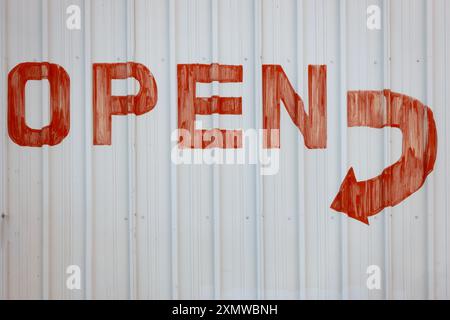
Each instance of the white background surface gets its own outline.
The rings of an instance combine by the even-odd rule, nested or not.
[[[0,220],[0,298],[185,298],[308,298],[359,299],[450,298],[449,150],[448,76],[450,65],[448,59],[450,2],[444,0],[352,1],[266,0],[149,0],[80,1],[74,0],[0,0],[0,76],[1,180],[0,209],[7,216]],[[280,63],[297,91],[307,104],[307,64],[327,64],[328,137],[326,150],[305,149],[302,137],[283,107],[281,115],[281,153],[279,174],[272,176],[260,176],[258,165],[173,165],[169,156],[173,145],[169,136],[177,125],[177,63],[214,63],[244,65],[244,83],[230,85],[230,90],[243,98],[243,116],[203,117],[205,127],[262,128],[261,65]],[[371,218],[369,227],[329,208],[349,167],[353,165],[358,181],[374,177],[401,155],[401,132],[391,129],[346,128],[346,90],[378,90],[388,88],[414,97],[432,107],[438,131],[438,154],[434,170],[422,188],[400,204]],[[28,61],[48,61],[62,65],[71,77],[71,127],[69,136],[56,147],[26,148],[14,144],[7,135],[7,74],[15,65]],[[112,146],[92,146],[92,63],[136,61],[147,65],[157,80],[159,101],[153,111],[141,116],[113,117]],[[27,85],[26,118],[31,127],[39,127],[48,123],[48,88],[40,82]],[[67,290],[65,269],[72,264],[81,266],[82,290]],[[66,8],[73,3],[81,7],[82,30],[66,29]],[[373,3],[382,9],[382,30],[368,30],[366,8]],[[366,268],[375,264],[382,269],[382,290],[368,290]],[[126,81],[116,87],[126,93]]]

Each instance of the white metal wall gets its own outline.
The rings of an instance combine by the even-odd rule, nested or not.
[[[0,75],[1,181],[0,208],[5,217],[0,219],[0,298],[196,298],[290,298],[448,299],[450,295],[450,224],[448,203],[450,156],[448,99],[449,86],[450,2],[443,0],[315,0],[103,0],[0,0]],[[279,174],[261,177],[258,165],[173,165],[170,156],[173,145],[169,136],[177,125],[177,63],[213,63],[244,65],[244,82],[217,89],[243,96],[243,116],[204,116],[204,127],[262,128],[261,64],[281,64],[298,93],[307,101],[307,64],[327,64],[328,137],[326,150],[305,149],[303,138],[284,110],[281,116],[281,149]],[[346,90],[379,90],[387,88],[415,97],[432,108],[438,131],[438,152],[435,168],[422,188],[400,204],[370,219],[370,227],[329,208],[350,165],[360,181],[377,175],[401,155],[401,132],[393,129],[348,128],[346,118]],[[7,135],[7,74],[16,64],[27,61],[48,61],[64,66],[71,79],[71,126],[69,136],[58,146],[38,148],[19,147]],[[112,146],[92,146],[92,63],[136,61],[146,65],[157,79],[159,101],[153,111],[142,116],[114,117]],[[42,81],[27,86],[27,122],[36,129],[48,123],[48,92]],[[65,26],[68,5],[79,4],[82,14],[82,30],[68,30]],[[82,290],[66,289],[67,266],[76,264],[82,269]],[[382,30],[368,30],[366,8],[373,3],[382,8]],[[382,272],[382,290],[367,290],[367,266],[380,265]],[[121,82],[116,92],[133,92],[134,83]],[[210,92],[214,86],[206,86],[203,91]]]

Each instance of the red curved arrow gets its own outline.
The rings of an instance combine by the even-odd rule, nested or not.
[[[402,154],[400,160],[388,167],[377,177],[364,181],[357,181],[352,167],[348,172],[331,206],[334,210],[345,213],[350,217],[358,220],[369,225],[368,217],[376,214],[387,207],[396,205],[421,188],[427,176],[433,169],[436,158],[437,148],[437,135],[435,123],[431,109],[424,105],[417,99],[387,90],[382,91],[348,91],[347,114],[349,127],[362,126],[374,128],[393,127],[399,128],[403,133]]]

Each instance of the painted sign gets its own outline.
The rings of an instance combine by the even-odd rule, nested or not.
[[[403,135],[402,155],[396,163],[384,169],[380,175],[366,181],[358,181],[351,167],[348,172],[332,204],[331,208],[369,225],[368,217],[375,215],[385,208],[396,205],[421,188],[426,178],[433,170],[437,152],[437,132],[432,110],[417,99],[387,89],[383,91],[349,91],[347,98],[348,127],[364,126],[374,128],[392,127],[399,128]],[[70,77],[62,66],[46,62],[26,62],[18,65],[10,71],[8,79],[8,130],[10,138],[18,145],[28,147],[54,146],[62,142],[70,130]],[[303,136],[306,149],[322,149],[327,147],[327,69],[325,65],[309,65],[308,70],[308,88],[309,104],[306,112],[302,98],[296,93],[281,65],[262,65],[262,76],[264,148],[280,148],[280,103],[283,103],[292,121]],[[242,132],[238,130],[226,130],[218,128],[207,130],[196,129],[195,124],[196,115],[225,114],[239,116],[242,112],[242,98],[214,96],[207,98],[196,97],[196,83],[227,82],[243,83],[243,65],[223,65],[214,64],[178,64],[178,130],[189,133],[180,135],[179,148],[216,149],[242,148]],[[111,145],[112,116],[134,114],[138,116],[152,111],[158,103],[157,81],[147,67],[139,63],[129,62],[125,63],[93,63],[93,145]],[[25,87],[28,80],[45,80],[50,83],[50,124],[40,129],[31,129],[25,122]],[[136,95],[112,96],[112,80],[134,78],[139,82],[140,90]]]

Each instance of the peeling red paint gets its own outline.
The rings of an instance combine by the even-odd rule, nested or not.
[[[94,145],[111,145],[112,115],[125,115],[130,114],[141,115],[150,111],[155,107],[157,100],[157,87],[155,79],[149,70],[142,64],[131,62],[125,63],[113,63],[109,64],[105,63],[97,64],[93,64],[93,115]],[[112,96],[111,87],[113,79],[126,79],[131,77],[135,78],[140,83],[140,90],[137,95],[119,96]]]
[[[241,65],[198,64],[178,64],[178,129],[189,131],[191,139],[188,141],[180,138],[179,146],[183,148],[211,148],[215,147],[220,148],[242,148],[242,130],[225,130],[216,128],[211,130],[199,130],[195,129],[195,117],[197,114],[202,115],[209,115],[214,113],[221,114],[237,115],[242,114],[242,97],[225,97],[213,96],[209,98],[201,98],[196,96],[196,83],[209,83],[216,81],[221,83],[234,82],[242,82],[243,78],[243,69]]]
[[[388,90],[382,91],[354,91],[348,92],[348,127],[362,126],[374,128],[393,127],[398,128],[402,131],[403,137],[402,155],[399,161],[384,169],[380,175],[366,181],[357,181],[353,169],[349,170],[331,207],[335,210],[346,213],[350,217],[369,224],[368,217],[376,214],[387,207],[396,205],[421,188],[427,176],[433,169],[437,152],[437,133],[433,113],[430,108],[424,105],[418,100],[411,97]]]
[[[11,139],[20,146],[39,147],[46,145],[54,146],[58,144],[68,135],[70,128],[70,78],[66,71],[60,65],[44,62],[27,62],[18,65],[10,71],[8,78],[8,132]],[[42,80],[48,79],[50,90],[50,124],[40,129],[35,129],[31,128],[26,124],[25,109],[25,87],[28,80]]]
[[[264,148],[280,148],[279,134],[274,138],[270,133],[274,130],[280,130],[280,101],[282,101],[291,119],[303,135],[305,146],[310,149],[326,148],[327,134],[327,116],[326,109],[327,105],[326,96],[326,65],[312,65],[308,66],[308,87],[309,107],[308,114],[306,114],[302,98],[295,92],[284,71],[280,65],[263,65],[263,115],[264,143]]]

